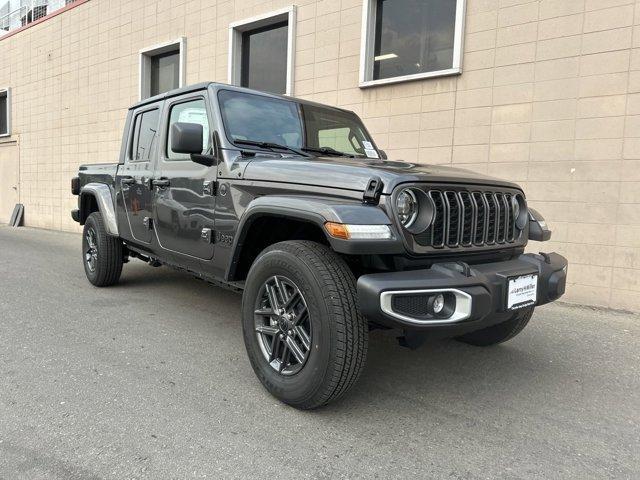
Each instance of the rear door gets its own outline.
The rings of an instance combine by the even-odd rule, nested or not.
[[[158,132],[160,120],[161,104],[146,105],[133,113],[124,164],[119,167],[116,177],[116,187],[120,190],[129,228],[120,232],[123,237],[139,243],[147,244],[151,242],[152,236],[152,210],[151,206],[152,196],[150,182],[152,178],[157,158],[158,144]]]
[[[213,124],[206,91],[176,97],[166,103],[164,118],[162,124],[162,144],[159,149],[159,160],[154,187],[154,214],[155,228],[160,246],[167,251],[205,260],[213,259],[214,249],[214,221],[216,166],[208,167],[191,162],[189,155],[175,153],[171,147],[170,131],[171,125],[178,122],[203,124],[203,144],[202,153],[212,153],[213,144],[211,124]]]

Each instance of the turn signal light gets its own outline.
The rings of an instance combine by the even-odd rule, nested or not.
[[[362,240],[371,239],[392,239],[393,237],[390,227],[387,225],[359,225],[343,224],[332,222],[325,223],[325,228],[329,235],[335,238],[346,240],[353,239],[358,239]]]
[[[325,223],[325,227],[327,231],[332,237],[347,240],[350,238],[350,235],[346,225],[332,222]]]

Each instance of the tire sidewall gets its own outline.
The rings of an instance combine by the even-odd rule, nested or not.
[[[295,405],[304,403],[313,397],[326,381],[327,373],[330,369],[335,347],[335,327],[330,320],[330,312],[324,298],[323,290],[314,273],[305,262],[285,251],[274,249],[264,253],[256,260],[249,273],[245,287],[242,304],[242,313],[243,333],[248,355],[255,373],[267,389],[275,396],[284,402]],[[311,348],[308,359],[300,372],[290,376],[281,375],[269,365],[260,348],[255,330],[254,311],[256,299],[264,282],[275,274],[286,277],[295,283],[306,301],[312,330]]]
[[[91,283],[95,284],[98,280],[101,266],[100,261],[100,257],[104,248],[103,241],[102,242],[103,236],[98,224],[95,214],[91,214],[87,219],[83,228],[82,245],[82,259],[85,272],[87,277]],[[95,270],[93,272],[89,269],[85,257],[88,247],[87,234],[90,229],[93,229],[95,236],[98,252],[98,257]]]

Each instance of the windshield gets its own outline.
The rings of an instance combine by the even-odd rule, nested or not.
[[[234,142],[247,141],[277,144],[313,152],[317,150],[319,154],[336,153],[373,158],[379,158],[377,152],[358,117],[354,114],[336,109],[298,103],[291,101],[238,91],[222,90],[219,94],[219,102],[226,133],[230,140]]]

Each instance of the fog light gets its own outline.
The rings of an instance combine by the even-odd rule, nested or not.
[[[444,308],[445,304],[445,299],[443,294],[438,294],[433,298],[433,302],[432,303],[431,308],[434,314],[440,314]]]

